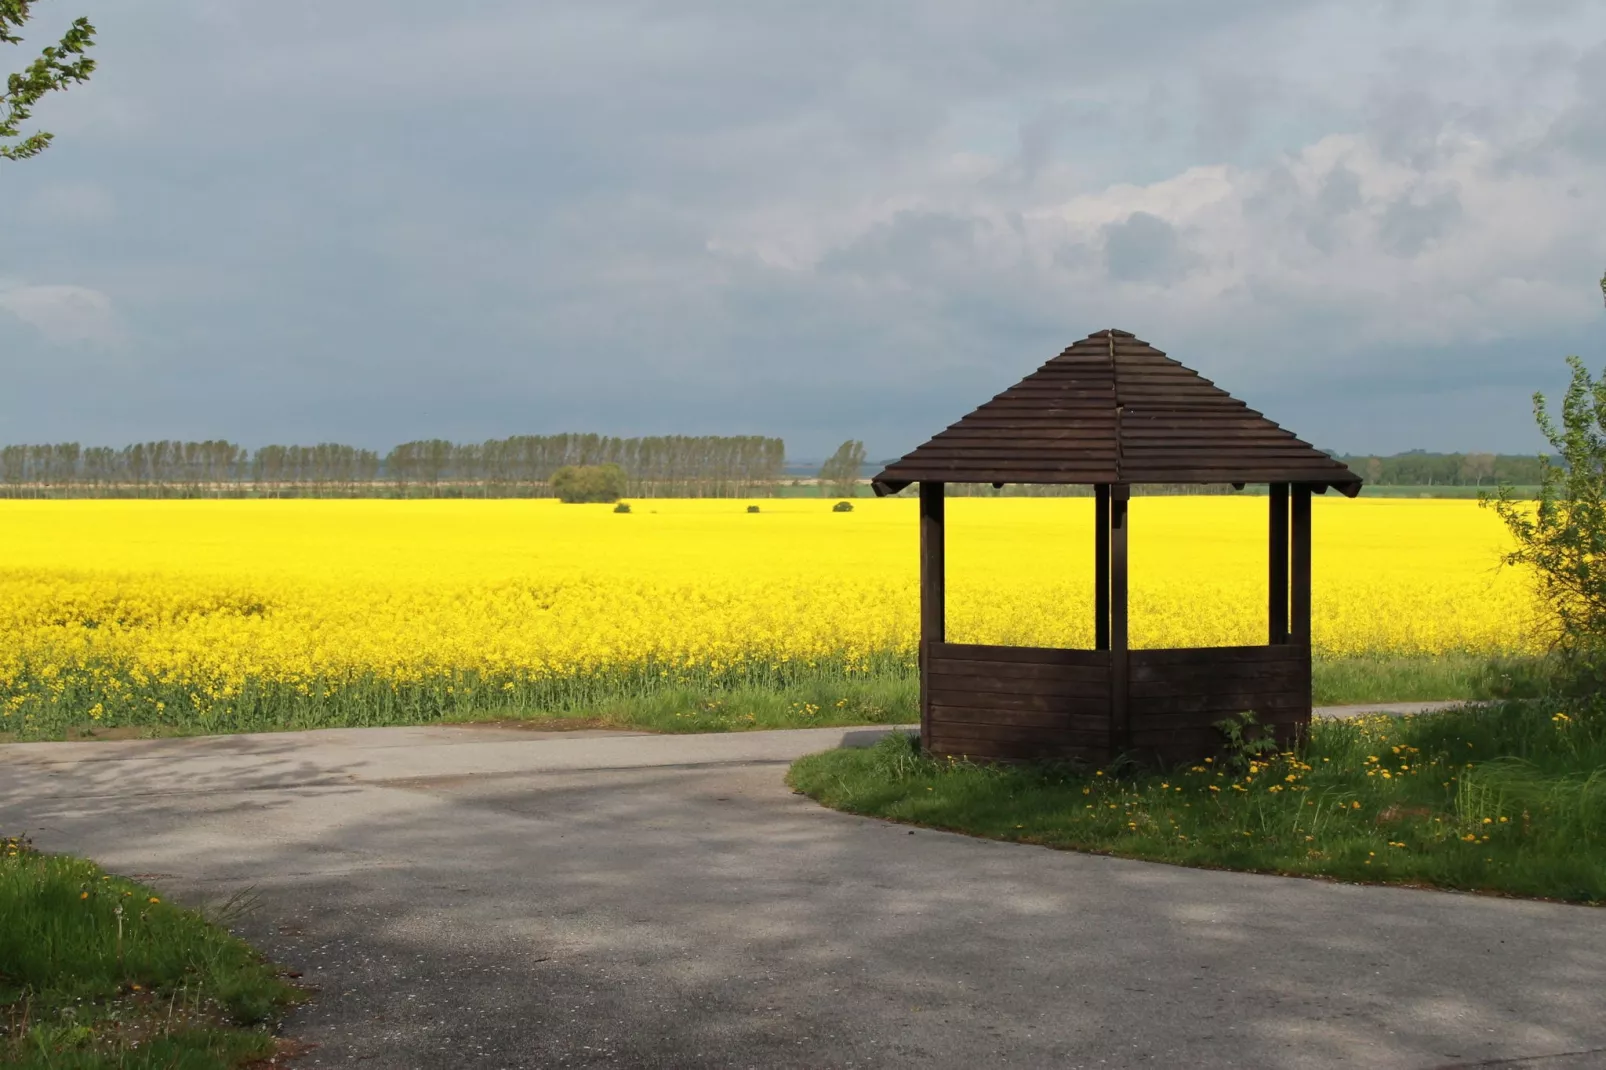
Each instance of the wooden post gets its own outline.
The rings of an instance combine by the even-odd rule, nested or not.
[[[1110,646],[1110,486],[1106,484],[1097,484],[1095,491],[1095,650],[1108,650]]]
[[[1283,645],[1289,643],[1289,483],[1274,483],[1270,485],[1269,560],[1269,590],[1268,595],[1269,645]]]
[[[1292,488],[1290,525],[1291,531],[1291,566],[1290,571],[1291,605],[1289,625],[1290,643],[1308,648],[1311,643],[1312,564],[1311,487],[1307,484],[1297,484]]]
[[[1128,508],[1130,489],[1128,484],[1116,484],[1111,487],[1110,534],[1110,582],[1109,587],[1110,615],[1111,749],[1127,749],[1131,740],[1130,715],[1128,695]]]
[[[945,578],[944,483],[921,481],[919,485],[920,521],[920,640],[919,650],[921,747],[929,752],[931,739],[929,702],[927,693],[929,652],[932,645],[945,641]]]

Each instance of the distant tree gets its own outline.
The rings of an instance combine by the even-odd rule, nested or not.
[[[842,444],[820,469],[819,478],[823,494],[835,497],[856,497],[859,477],[866,455],[864,444],[857,440],[848,440]]]
[[[1463,484],[1470,480],[1476,486],[1481,486],[1483,479],[1493,476],[1496,465],[1496,456],[1491,453],[1469,453],[1462,456],[1460,474]]]
[[[1372,456],[1367,459],[1365,477],[1368,482],[1375,485],[1380,483],[1383,479],[1384,469],[1382,460],[1376,456]]]
[[[615,502],[625,494],[626,478],[624,470],[616,464],[597,465],[573,465],[560,468],[552,474],[550,482],[553,493],[562,501],[568,503],[597,502]]]
[[[23,136],[21,127],[31,116],[33,106],[48,92],[86,81],[97,64],[84,54],[94,43],[95,28],[86,18],[80,17],[73,22],[58,44],[45,47],[38,58],[20,73],[10,74],[0,95],[0,159],[19,160],[38,155],[50,144],[54,135],[44,130]],[[29,19],[34,0],[0,0],[0,44],[21,44],[20,30]]]

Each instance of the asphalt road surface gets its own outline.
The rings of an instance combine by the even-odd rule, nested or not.
[[[431,727],[145,741],[0,746],[0,829],[30,831],[42,849],[83,853],[191,904],[216,903],[249,888],[256,906],[235,928],[319,990],[285,1030],[312,1045],[295,1067],[812,1067],[1515,1068],[1559,1070],[1606,1067],[1606,911],[1574,906],[1184,869],[920,831],[825,810],[783,785],[786,762],[804,753],[875,738],[875,730],[821,730],[680,737]]]

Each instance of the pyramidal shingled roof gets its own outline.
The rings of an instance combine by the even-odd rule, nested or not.
[[[1302,483],[1332,486],[1353,498],[1362,482],[1351,470],[1127,331],[1108,329],[1076,342],[1036,371],[883,470],[873,481],[877,494],[893,493],[914,482],[1072,483]]]

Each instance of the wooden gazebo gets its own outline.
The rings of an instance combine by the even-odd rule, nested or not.
[[[1310,719],[1311,495],[1332,487],[1353,498],[1362,482],[1351,470],[1128,332],[1112,329],[1090,335],[885,469],[872,480],[879,496],[919,483],[921,547],[921,737],[927,753],[1001,761],[1048,758],[1105,762],[1118,752],[1167,763],[1194,760],[1218,751],[1223,741],[1215,722],[1247,709],[1289,742]],[[945,640],[944,489],[948,482],[984,483],[1091,484],[1095,489],[1095,650],[956,644]],[[1269,484],[1270,519],[1268,639],[1264,646],[1129,650],[1128,641],[1128,506],[1131,485],[1140,484]]]

